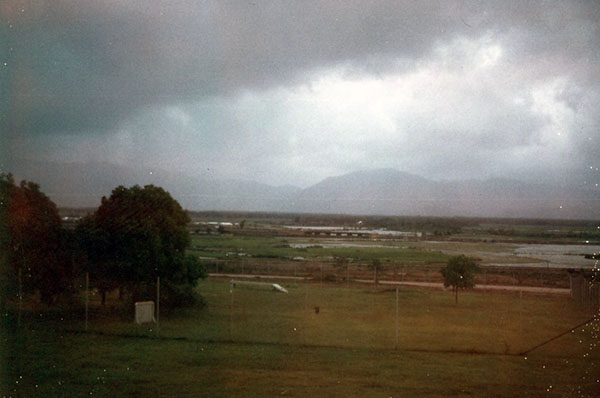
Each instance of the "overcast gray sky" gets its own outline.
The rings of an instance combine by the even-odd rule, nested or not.
[[[80,0],[24,1],[0,1],[1,167],[6,172],[30,160],[103,161],[149,169],[161,169],[209,178],[243,178],[271,184],[307,186],[326,177],[363,169],[392,168],[436,179],[505,177],[562,184],[568,181],[578,185],[600,183],[600,29],[598,1],[292,1]]]

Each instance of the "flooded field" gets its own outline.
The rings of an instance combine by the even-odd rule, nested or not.
[[[592,268],[598,264],[598,260],[585,258],[585,255],[592,255],[596,253],[600,253],[600,245],[567,245],[545,244],[528,244],[519,246],[513,251],[517,256],[541,259],[547,263],[546,266],[553,268]]]
[[[442,252],[449,255],[464,254],[481,258],[482,265],[497,266],[509,266],[547,268],[579,268],[590,269],[598,264],[598,260],[589,259],[584,256],[600,252],[600,245],[578,244],[559,245],[555,244],[515,244],[480,242],[475,243],[469,242],[436,241],[400,242],[393,240],[346,241],[337,239],[312,239],[308,241],[299,241],[290,243],[290,247],[297,248],[319,247],[326,248],[396,248],[401,249],[416,248]]]
[[[328,226],[284,226],[284,228],[294,230],[303,231],[307,231],[330,234],[333,236],[340,235],[350,235],[359,233],[362,234],[375,234],[384,236],[405,237],[421,237],[423,232],[403,231],[390,230],[383,228],[376,229],[360,228],[330,227]]]
[[[599,264],[597,260],[585,258],[585,255],[592,255],[600,252],[600,245],[560,244],[532,244],[522,243],[518,244],[488,243],[462,244],[456,241],[456,247],[452,247],[452,242],[433,242],[424,242],[423,247],[436,248],[446,254],[466,254],[481,258],[483,265],[498,266],[511,266],[545,268],[581,268],[590,269]]]
[[[323,248],[379,248],[404,249],[409,247],[407,246],[400,246],[392,244],[388,245],[381,244],[375,243],[355,243],[339,241],[326,241],[328,242],[306,243],[290,243],[289,246],[293,248],[306,248],[313,247],[317,246]]]

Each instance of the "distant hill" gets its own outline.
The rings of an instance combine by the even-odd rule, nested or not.
[[[589,219],[600,218],[600,190],[590,190],[556,187],[547,185],[527,183],[506,179],[447,181],[437,182],[413,175],[390,169],[361,171],[327,179],[300,192],[297,196],[296,207],[297,211],[333,213],[399,215],[448,216],[469,216],[527,218],[578,218]]]
[[[331,177],[303,190],[296,196],[295,207],[297,211],[308,212],[365,214],[424,214],[436,188],[436,183],[421,177],[389,169],[380,169],[382,170],[360,171],[335,177]]]
[[[275,187],[251,181],[239,180],[213,180],[160,170],[149,170],[129,168],[105,162],[89,163],[23,162],[23,167],[14,173],[17,180],[26,179],[39,183],[44,192],[61,207],[95,207],[99,205],[102,196],[109,196],[113,189],[119,185],[130,186],[137,184],[141,186],[151,184],[163,187],[185,208],[192,210],[234,210],[257,211],[274,211],[289,205],[290,199],[301,189],[293,186]]]
[[[101,196],[108,196],[117,185],[153,184],[163,187],[186,208],[193,210],[224,210],[385,215],[460,216],[596,219],[600,217],[600,190],[532,184],[507,179],[436,181],[391,169],[360,171],[328,178],[304,190],[290,185],[277,187],[252,181],[238,180],[214,180],[158,170],[148,170],[128,168],[108,163],[76,163],[26,162],[15,174],[16,179],[24,178],[40,183],[41,187],[60,207],[94,207],[99,205]]]

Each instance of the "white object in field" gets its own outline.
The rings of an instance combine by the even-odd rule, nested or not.
[[[142,302],[135,302],[135,323],[139,324],[156,322],[155,315],[155,305],[154,301],[146,301]]]
[[[278,284],[274,283],[263,282],[247,281],[231,280],[231,283],[232,287],[236,287],[236,285],[245,286],[251,286],[259,288],[270,288],[273,290],[279,291],[284,293],[288,293],[287,289],[286,289]]]
[[[288,291],[284,288],[278,284],[275,283],[273,284],[272,285],[274,289],[284,293],[288,293]]]

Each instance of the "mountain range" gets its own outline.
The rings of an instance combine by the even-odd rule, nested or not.
[[[192,210],[221,210],[377,215],[465,216],[531,218],[600,219],[600,189],[561,187],[542,184],[534,184],[507,179],[437,181],[391,169],[365,170],[328,178],[304,189],[292,186],[272,186],[252,181],[207,179],[158,170],[152,171],[124,167],[109,163],[24,162],[14,177],[39,183],[42,190],[60,207],[94,207],[118,185],[127,186],[153,184],[165,188],[185,208]]]

